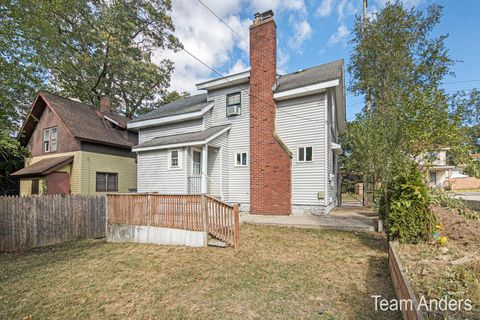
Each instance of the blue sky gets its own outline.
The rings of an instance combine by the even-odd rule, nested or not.
[[[248,44],[243,39],[248,40],[248,27],[251,23],[255,12],[273,9],[277,26],[277,64],[280,73],[291,72],[342,58],[348,64],[351,48],[348,42],[355,16],[362,12],[363,0],[201,0],[242,36],[241,40],[196,0],[174,0],[172,15],[177,35],[187,49],[223,75],[248,69]],[[431,2],[444,6],[444,15],[434,34],[449,34],[446,44],[450,52],[451,58],[458,61],[452,69],[456,75],[445,80],[445,87],[448,93],[461,89],[469,89],[480,86],[480,20],[477,15],[480,10],[480,0],[445,0],[441,1],[425,0],[403,0],[407,7],[415,6],[424,10]],[[175,62],[175,70],[172,76],[171,89],[196,93],[194,84],[218,76],[183,52],[159,52],[158,58],[169,58]],[[361,110],[364,98],[347,93],[347,120],[353,119],[355,114]],[[369,0],[369,12],[379,10],[387,0]],[[350,78],[347,73],[347,85]]]

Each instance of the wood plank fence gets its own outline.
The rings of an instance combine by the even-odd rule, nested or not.
[[[110,194],[107,199],[108,205],[108,224],[124,224],[150,226],[208,232],[212,236],[229,244],[235,247],[239,247],[239,228],[238,205],[231,206],[215,198],[205,195],[171,195],[149,194]]]
[[[106,196],[90,196],[70,195],[66,196],[54,195],[37,197],[0,197],[0,252],[9,252],[54,244],[77,239],[88,239],[105,237],[106,217]]]

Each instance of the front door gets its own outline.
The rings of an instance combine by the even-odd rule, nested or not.
[[[191,174],[189,178],[189,193],[192,194],[201,194],[202,176],[201,151],[197,149],[192,149],[192,163]]]

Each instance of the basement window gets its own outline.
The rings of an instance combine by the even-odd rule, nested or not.
[[[297,162],[309,162],[313,161],[313,147],[298,147],[297,152]]]
[[[248,161],[247,158],[247,154],[246,152],[243,152],[239,153],[235,153],[235,166],[247,166]]]
[[[226,113],[227,117],[240,115],[241,113],[241,95],[240,91],[235,93],[227,94],[226,99]]]
[[[99,192],[114,192],[118,191],[118,173],[113,173],[97,172],[96,175],[96,191]]]

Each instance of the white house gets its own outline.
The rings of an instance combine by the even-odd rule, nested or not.
[[[128,127],[139,131],[139,144],[132,148],[137,154],[138,178],[138,192],[156,192],[164,194],[189,194],[208,193],[230,203],[239,203],[241,211],[250,211],[255,214],[327,213],[337,203],[337,157],[342,152],[337,138],[345,126],[344,64],[340,60],[284,75],[276,75],[276,28],[272,11],[255,15],[255,20],[250,28],[250,70],[197,84],[197,89],[206,92],[170,103],[129,122]]]

